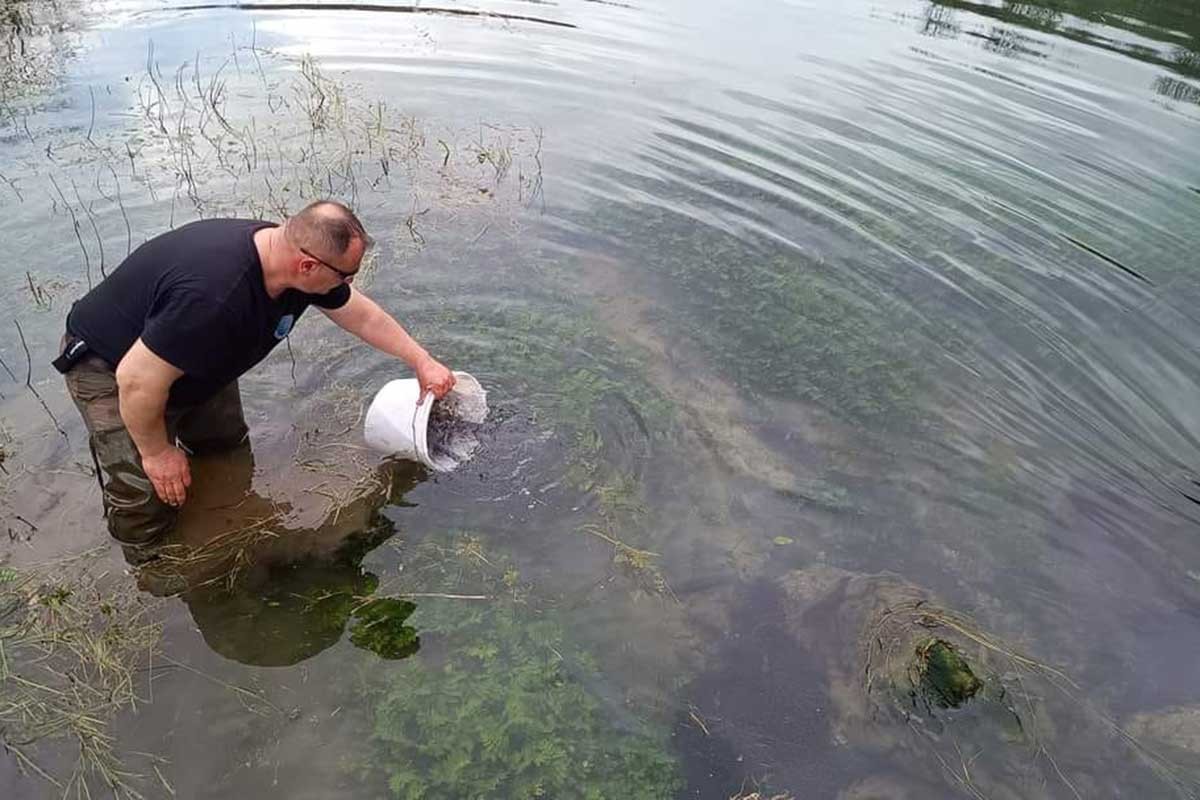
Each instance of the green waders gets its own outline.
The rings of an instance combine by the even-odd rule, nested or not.
[[[140,550],[149,551],[175,523],[177,510],[160,499],[143,469],[139,453],[119,413],[118,388],[113,367],[94,354],[82,357],[64,376],[68,389],[87,427],[90,446],[97,466],[103,474],[103,498],[110,534],[126,547],[126,555],[135,557]],[[202,455],[232,449],[246,440],[248,432],[243,413],[238,386],[235,380],[205,403],[197,406],[177,408],[167,407],[166,420],[168,439],[181,442],[191,452]]]

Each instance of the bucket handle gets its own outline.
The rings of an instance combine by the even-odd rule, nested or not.
[[[419,416],[419,410],[426,401],[432,402],[433,396],[431,392],[426,394],[425,399],[421,400],[417,405],[412,416],[411,431],[411,440],[413,443],[413,447],[416,448],[416,443],[418,442],[417,433],[417,420]]]

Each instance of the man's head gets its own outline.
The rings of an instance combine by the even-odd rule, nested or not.
[[[330,200],[322,200],[313,203],[286,220],[283,227],[284,238],[291,249],[298,287],[312,293],[326,293],[340,284],[352,281],[359,268],[364,254],[373,242],[354,213],[343,204]]]

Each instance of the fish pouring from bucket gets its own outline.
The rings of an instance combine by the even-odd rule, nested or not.
[[[481,423],[471,421],[460,415],[457,399],[448,395],[446,400],[434,400],[428,422],[426,438],[429,453],[434,462],[444,462],[448,459],[459,465],[469,459],[478,446],[478,433],[482,426]]]
[[[479,430],[488,413],[486,392],[474,377],[464,372],[455,372],[456,382],[454,388],[439,400],[429,395],[422,397],[417,379],[390,380],[377,394],[367,412],[364,425],[364,437],[371,447],[388,455],[415,460],[437,471],[449,472],[471,458],[479,447]]]

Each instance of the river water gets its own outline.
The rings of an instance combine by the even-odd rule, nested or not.
[[[160,658],[137,672],[139,703],[110,720],[115,743],[145,796],[484,798],[643,796],[688,798],[1195,797],[1200,790],[1200,354],[1200,15],[1187,0],[609,2],[576,0],[420,4],[5,2],[0,67],[0,222],[7,315],[1,320],[4,564],[31,570],[87,550],[118,587],[137,587],[163,625]],[[488,388],[491,411],[477,459],[449,476],[383,460],[362,447],[361,416],[374,391],[406,370],[310,313],[287,343],[242,381],[253,450],[201,461],[168,569],[135,572],[108,543],[82,424],[50,365],[68,306],[147,237],[203,216],[278,217],[324,195],[352,203],[378,241],[361,285],[449,367],[470,371]],[[940,608],[913,624],[958,645],[987,687],[962,709],[935,708],[877,659],[912,660],[911,636],[889,639],[897,608]],[[0,766],[5,797],[59,796],[62,791],[8,757]],[[402,599],[382,625],[365,610],[368,597]],[[69,765],[71,742],[39,745],[46,764]]]

